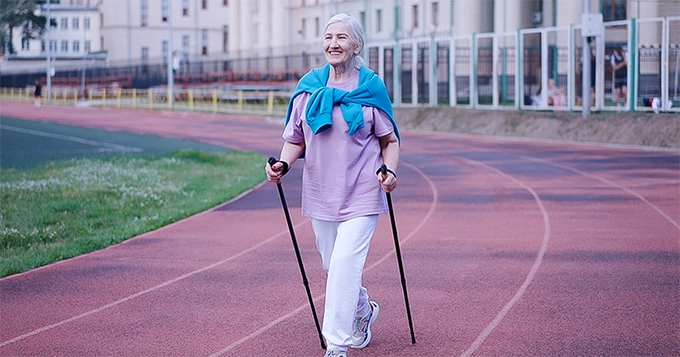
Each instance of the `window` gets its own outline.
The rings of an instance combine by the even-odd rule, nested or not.
[[[41,52],[44,53],[46,48],[45,41],[46,40],[41,40]]]
[[[168,42],[169,41],[166,40],[162,41],[162,51],[163,65],[167,65],[168,63],[168,53],[169,49]]]
[[[223,6],[226,6],[224,7],[228,6],[228,0],[223,0]]]
[[[439,11],[438,2],[433,2],[431,5],[432,12],[431,15],[431,24],[435,27],[439,26],[438,25],[438,16]]]
[[[86,30],[90,30],[91,24],[90,18],[89,17],[85,17],[84,20],[84,27]]]
[[[412,28],[418,28],[418,5],[413,5],[412,8]]]
[[[188,16],[189,12],[189,5],[188,0],[182,0],[182,12],[183,16]]]
[[[72,43],[72,50],[75,54],[76,53],[80,52],[80,42],[78,40],[74,40]]]
[[[147,0],[141,0],[141,7],[140,11],[141,17],[141,26],[144,27],[148,25],[148,5]]]
[[[207,5],[207,0],[202,0],[202,1],[201,5],[203,10],[207,10],[208,4]]]
[[[161,11],[162,17],[162,22],[166,22],[168,21],[169,11],[169,5],[168,1],[170,0],[162,0],[161,7],[162,7]]]
[[[64,30],[68,29],[68,18],[64,18],[66,17],[60,19],[60,27],[63,31]]]
[[[91,41],[87,40],[84,43],[84,49],[85,53],[90,53],[91,51]]]
[[[61,52],[67,53],[68,51],[68,41],[66,40],[62,40],[61,43]]]
[[[320,35],[320,21],[319,17],[316,17],[315,20],[315,37],[319,37]]]
[[[602,3],[603,21],[612,21],[623,20],[627,19],[626,9],[627,9],[627,0],[603,0]]]
[[[202,55],[207,55],[208,53],[208,30],[206,29],[202,29]]]
[[[50,51],[52,52],[56,52],[57,48],[57,40],[50,40]]]
[[[79,28],[79,19],[78,17],[74,17],[72,20],[72,29],[74,30],[78,30]]]
[[[303,18],[301,24],[301,30],[299,30],[299,34],[300,34],[302,39],[304,40],[306,37],[306,19]]]
[[[229,33],[229,29],[228,25],[224,25],[223,28],[223,53],[228,53],[228,47]]]
[[[142,65],[147,65],[149,60],[149,48],[147,47],[142,47],[141,50],[141,59]]]
[[[189,35],[183,35],[182,38],[182,51],[184,55],[188,54],[189,50],[189,43],[190,39]]]
[[[26,37],[22,37],[21,42],[21,47],[22,51],[29,51],[30,49],[30,40]]]
[[[382,11],[381,9],[377,9],[376,12],[376,19],[375,26],[376,32],[382,32]]]

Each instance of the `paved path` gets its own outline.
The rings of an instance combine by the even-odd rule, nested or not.
[[[418,344],[411,345],[388,217],[381,217],[366,267],[365,286],[382,307],[370,346],[349,356],[680,356],[680,154],[676,151],[607,147],[404,131],[399,187],[393,195]],[[101,251],[0,280],[0,356],[322,356],[319,344],[274,184],[265,184],[232,202]],[[210,115],[44,107],[36,112],[30,104],[2,103],[0,115],[189,139],[276,155],[280,144],[281,125],[258,118],[230,118]],[[299,179],[302,169],[296,165],[284,183],[317,309],[322,313],[324,279],[307,220],[299,213]]]

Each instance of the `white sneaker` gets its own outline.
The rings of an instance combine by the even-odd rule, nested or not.
[[[340,351],[330,348],[329,348],[324,355],[324,357],[347,357],[347,356],[346,352]]]
[[[354,323],[352,339],[353,339],[353,343],[352,348],[359,349],[366,347],[369,343],[371,339],[371,332],[370,328],[377,318],[379,313],[379,307],[377,303],[373,301],[369,301],[370,309],[371,309],[368,315],[362,318],[356,318]]]

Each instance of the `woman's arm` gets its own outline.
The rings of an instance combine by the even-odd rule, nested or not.
[[[399,162],[400,154],[400,150],[399,141],[395,133],[392,132],[385,136],[379,137],[379,139],[381,150],[381,155],[384,163],[388,169],[395,173],[395,175],[388,172],[386,176],[378,175],[378,179],[384,192],[391,192],[397,187],[397,181],[396,174]]]
[[[285,141],[282,148],[279,160],[287,163],[289,169],[305,151],[305,142],[297,143],[293,143]],[[285,173],[284,168],[285,165],[281,162],[278,162],[273,165],[266,164],[265,168],[268,180],[276,183],[280,183],[281,179]]]

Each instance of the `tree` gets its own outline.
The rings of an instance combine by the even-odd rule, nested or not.
[[[46,16],[39,16],[35,14],[36,10],[40,4],[45,4],[48,0],[0,0],[0,35],[2,39],[0,43],[3,53],[16,53],[12,42],[14,30],[18,28],[22,31],[22,36],[29,39],[35,39],[42,35],[46,28]],[[9,48],[4,48],[6,43],[9,43]],[[9,41],[5,42],[6,37]],[[57,1],[51,1],[53,4]]]

